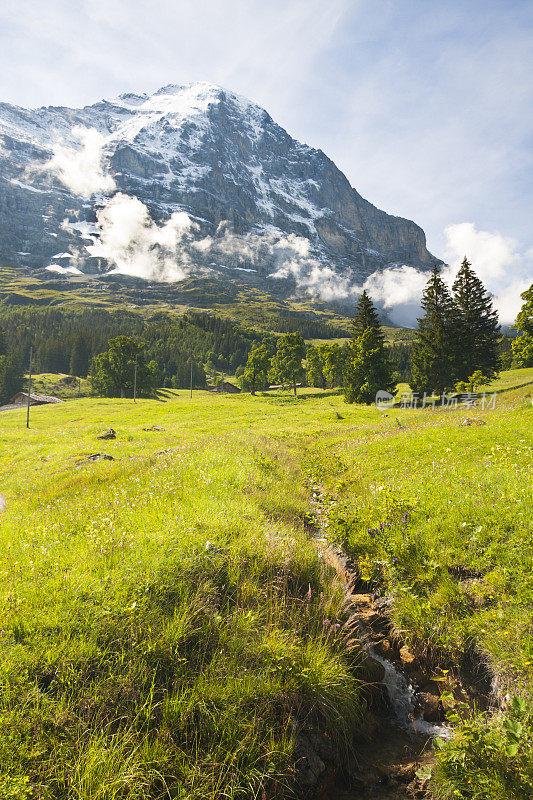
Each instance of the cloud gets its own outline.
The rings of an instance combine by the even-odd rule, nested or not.
[[[445,257],[450,265],[443,276],[451,283],[464,256],[466,255],[478,276],[483,282],[488,291],[494,295],[494,304],[499,313],[502,324],[512,324],[522,304],[520,294],[533,283],[533,249],[521,251],[518,242],[512,238],[504,236],[497,232],[493,233],[477,229],[473,223],[461,223],[449,226],[445,229],[446,241]]]
[[[116,189],[115,180],[105,171],[104,162],[104,155],[105,137],[95,129],[77,126],[71,131],[81,143],[81,147],[76,149],[59,143],[55,146],[53,157],[43,165],[42,169],[53,173],[72,193],[88,198],[97,193],[109,193]]]
[[[220,223],[214,235],[199,236],[199,226],[183,211],[174,212],[164,224],[158,225],[152,218],[146,205],[137,198],[118,192],[97,211],[97,223],[90,231],[94,243],[86,248],[90,256],[104,258],[111,266],[110,272],[124,274],[149,280],[173,282],[222,270],[235,270],[260,273],[262,277],[274,281],[286,279],[293,282],[295,294],[330,301],[354,297],[361,291],[348,277],[340,275],[313,256],[310,241],[304,237],[273,230],[236,234],[227,220]],[[66,228],[75,227],[67,222]]]
[[[440,273],[450,289],[465,254],[472,265],[474,270],[492,296],[502,324],[513,324],[522,303],[520,295],[533,282],[533,249],[521,251],[516,241],[497,232],[478,230],[473,223],[466,222],[448,226],[445,230],[446,243],[445,258],[448,263]],[[429,275],[412,267],[403,265],[375,272],[365,281],[364,286],[372,298],[386,310],[391,320],[397,324],[408,326],[416,326],[416,319],[420,314],[420,300]]]
[[[349,275],[341,274],[314,256],[310,239],[274,229],[237,235],[228,220],[222,221],[213,235],[201,235],[199,226],[183,210],[175,212],[160,226],[153,220],[147,207],[137,198],[117,192],[97,213],[97,222],[93,230],[93,244],[86,248],[90,254],[107,260],[112,266],[111,271],[151,280],[173,282],[222,270],[241,270],[255,272],[272,281],[287,280],[294,284],[295,294],[325,301],[352,301],[365,289],[394,324],[414,327],[420,314],[420,301],[430,274],[407,265],[397,265],[373,272],[360,287]],[[533,250],[521,252],[515,241],[498,233],[478,230],[473,223],[460,223],[445,228],[447,264],[442,270],[442,278],[451,287],[463,257],[467,256],[486,288],[494,297],[494,303],[503,324],[512,324],[521,305],[520,295],[533,281]]]
[[[164,224],[159,226],[151,218],[147,207],[137,198],[119,193],[108,200],[104,207],[97,212],[97,227],[99,238],[93,245],[86,248],[91,255],[106,259],[115,267],[110,271],[138,277],[163,281],[181,281],[189,274],[190,266],[188,256],[182,245],[185,238],[197,227],[185,212],[174,212]]]
[[[0,4],[0,93],[3,100],[23,105],[56,104],[84,105],[126,91],[151,91],[167,83],[209,80],[256,100],[294,136],[324,150],[337,163],[360,193],[387,211],[414,219],[428,234],[429,247],[439,255],[445,244],[443,230],[448,221],[475,218],[484,230],[498,230],[532,244],[530,222],[532,149],[530,145],[533,116],[531,5],[523,0],[505,0],[435,3],[372,2],[368,0],[272,0],[268,4],[257,0],[198,0],[191,2],[124,0],[48,0],[44,12],[42,0],[23,0]]]
[[[275,270],[269,277],[276,279],[287,279],[291,278],[295,281],[298,292],[324,301],[344,300],[351,294],[355,295],[360,291],[347,276],[342,276],[329,266],[325,266],[312,256],[309,239],[290,234],[281,238],[272,245],[272,252],[276,266]]]
[[[387,311],[388,316],[393,323],[409,327],[416,325],[416,320],[420,313],[420,303],[424,288],[428,279],[428,274],[410,266],[402,265],[375,272],[365,280],[363,288],[367,290],[372,299]]]

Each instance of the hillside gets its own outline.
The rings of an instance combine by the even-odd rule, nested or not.
[[[501,376],[495,408],[382,412],[372,407],[346,406],[336,394],[310,390],[295,399],[284,393],[254,397],[165,392],[158,400],[81,399],[33,410],[29,432],[22,411],[3,413],[0,488],[7,504],[1,518],[0,619],[2,658],[0,794],[20,800],[211,798],[289,798],[295,790],[300,797],[363,798],[530,798],[533,787],[532,739],[531,562],[531,401],[528,388],[512,389],[533,380],[533,370],[517,370]],[[96,435],[111,426],[118,432],[115,441],[98,441]],[[384,688],[396,675],[392,706]],[[397,678],[407,674],[415,694]]]
[[[331,303],[353,301],[354,292],[371,273],[396,263],[427,269],[437,261],[426,249],[424,232],[412,221],[386,214],[363,198],[325,153],[297,142],[257,105],[219,87],[204,83],[167,86],[151,95],[125,95],[79,109],[52,107],[30,110],[0,103],[0,267],[19,270],[32,279],[79,283],[96,293],[114,288],[111,273],[120,273],[152,282],[141,289],[158,302],[158,282],[179,283],[188,278],[224,286],[243,283],[282,298],[301,295]]]

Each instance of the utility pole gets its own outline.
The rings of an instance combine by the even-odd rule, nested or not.
[[[26,426],[29,430],[30,408],[31,383],[32,379],[32,347],[30,347],[29,366],[28,390],[27,397],[27,419]]]
[[[192,359],[191,357],[190,364],[190,396],[192,400],[193,394],[193,364]]]
[[[133,401],[135,404],[136,400],[137,380],[137,356],[135,357],[134,376],[134,382]]]

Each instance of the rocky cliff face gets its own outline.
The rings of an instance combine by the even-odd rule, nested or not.
[[[0,264],[24,266],[33,271],[45,268],[62,274],[98,273],[116,270],[147,277],[171,280],[188,275],[207,275],[248,281],[267,286],[281,282],[288,293],[298,287],[331,297],[361,283],[370,273],[396,263],[426,269],[437,261],[426,249],[424,231],[413,222],[386,214],[361,197],[326,154],[296,141],[261,108],[219,87],[204,83],[185,86],[168,86],[151,95],[127,95],[80,109],[50,108],[31,110],[0,104]],[[133,198],[146,206],[142,235],[135,228],[130,216]],[[108,214],[109,203],[123,214]],[[182,213],[178,236],[176,211]]]

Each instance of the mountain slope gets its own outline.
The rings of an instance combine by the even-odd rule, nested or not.
[[[80,109],[46,107],[32,111],[0,103],[0,265],[26,266],[33,271],[46,267],[62,274],[123,272],[140,277],[173,280],[196,275],[238,280],[289,294],[298,289],[327,299],[342,299],[375,270],[394,264],[406,264],[425,269],[437,260],[426,250],[424,233],[415,223],[380,211],[359,195],[336,165],[320,151],[295,141],[261,107],[211,84],[199,83],[164,87],[152,95],[125,95]]]

